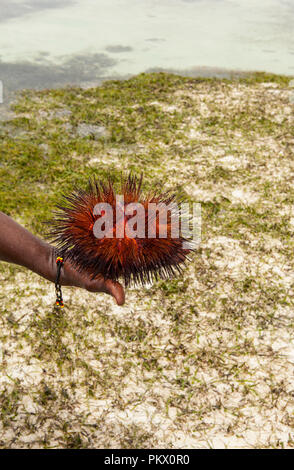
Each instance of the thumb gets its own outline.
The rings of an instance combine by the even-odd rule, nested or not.
[[[118,282],[110,281],[112,280],[106,280],[105,283],[106,292],[113,296],[115,299],[118,305],[122,306],[125,302],[125,294],[123,286]]]

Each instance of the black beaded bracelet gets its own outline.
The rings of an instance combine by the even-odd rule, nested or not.
[[[56,261],[57,267],[57,273],[55,282],[56,298],[56,306],[63,308],[64,306],[60,281],[61,268],[63,264],[63,258],[61,257],[57,257]]]

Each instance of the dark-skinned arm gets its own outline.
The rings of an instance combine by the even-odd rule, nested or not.
[[[55,258],[54,247],[35,236],[4,213],[0,212],[0,261],[4,261],[23,266],[52,282],[55,282],[57,268]],[[125,300],[124,290],[120,283],[109,280],[101,279],[91,280],[85,273],[80,273],[73,267],[69,261],[66,260],[61,271],[60,283],[64,286],[71,286],[80,287],[92,292],[103,292],[113,296],[118,305],[123,305]]]

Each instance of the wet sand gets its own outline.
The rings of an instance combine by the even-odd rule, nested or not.
[[[212,0],[162,0],[158,2],[151,0],[142,0],[139,4],[130,0],[108,0],[49,1],[45,0],[14,1],[2,0],[0,24],[0,78],[4,84],[4,96],[8,99],[9,92],[26,88],[52,88],[69,84],[87,86],[96,85],[106,78],[125,78],[141,72],[162,69],[188,75],[217,76],[226,77],[234,70],[249,71],[258,70],[289,75],[294,75],[294,36],[292,30],[294,4],[283,0],[244,1]]]

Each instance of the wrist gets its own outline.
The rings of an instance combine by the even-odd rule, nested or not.
[[[43,242],[40,252],[40,258],[34,271],[35,272],[44,278],[52,282],[55,282],[56,274],[57,270],[56,265],[55,248],[49,244]]]

